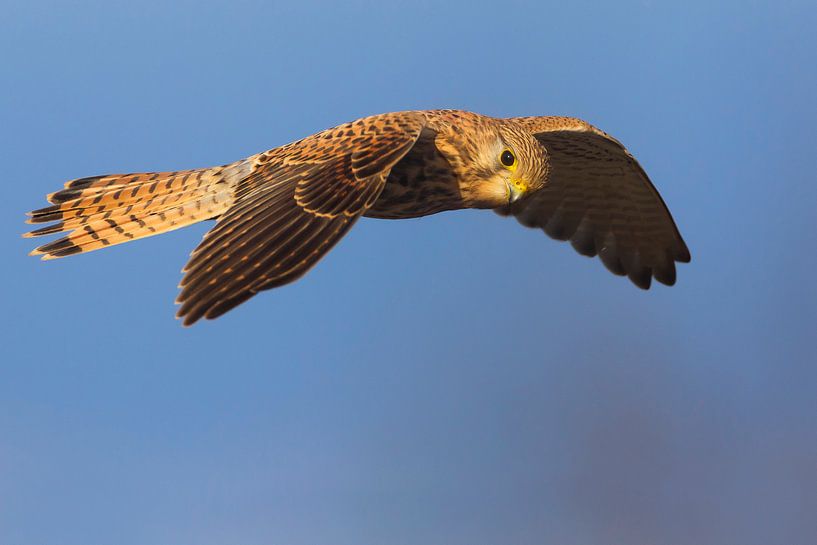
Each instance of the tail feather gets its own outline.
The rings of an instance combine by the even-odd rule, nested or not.
[[[171,172],[105,175],[68,181],[63,189],[47,196],[51,206],[30,212],[27,222],[33,224],[56,222],[24,234],[25,238],[68,232],[66,236],[38,247],[30,254],[42,255],[42,259],[52,259],[94,250],[158,234],[217,217],[226,211],[232,203],[234,188],[252,170],[252,158],[228,165],[206,169]]]
[[[154,195],[148,200],[125,199],[113,200],[112,195],[103,196],[102,202],[89,206],[84,206],[77,204],[56,205],[32,212],[32,217],[26,221],[33,224],[58,221],[56,225],[49,226],[49,228],[60,227],[59,231],[65,231],[76,228],[85,224],[118,216],[137,216],[162,210],[166,210],[208,194],[204,189],[182,191],[178,193],[170,193]],[[33,236],[37,236],[37,231],[32,231]]]

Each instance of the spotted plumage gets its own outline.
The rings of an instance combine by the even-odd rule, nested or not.
[[[39,247],[31,253],[50,260],[161,233],[212,218],[216,223],[192,254],[183,271],[178,314],[186,326],[202,318],[216,318],[259,292],[294,281],[321,259],[361,216],[396,219],[417,217],[454,209],[481,208],[516,217],[524,225],[540,228],[556,239],[569,240],[582,255],[598,255],[612,273],[628,276],[638,287],[648,288],[653,277],[667,285],[675,284],[675,262],[689,262],[690,255],[663,201],[637,162],[617,140],[579,119],[562,117],[493,118],[463,111],[441,110],[389,113],[360,119],[227,165],[176,172],[104,175],[70,181],[63,190],[48,195],[51,206],[30,212],[29,224],[51,223],[24,236],[68,233],[64,237]]]

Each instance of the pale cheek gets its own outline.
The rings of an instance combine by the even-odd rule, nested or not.
[[[494,208],[508,204],[509,196],[507,183],[501,179],[497,179],[486,182],[482,182],[471,187],[470,196],[470,206],[476,208]]]

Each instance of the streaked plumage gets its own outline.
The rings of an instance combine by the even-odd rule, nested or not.
[[[638,163],[617,140],[579,119],[562,117],[492,118],[462,111],[440,110],[390,113],[363,118],[224,166],[175,172],[107,175],[69,181],[64,189],[48,196],[51,206],[30,212],[29,224],[51,223],[24,236],[36,236],[68,232],[67,236],[39,247],[31,253],[51,259],[93,250],[168,231],[208,219],[218,220],[194,251],[183,271],[178,314],[187,326],[202,318],[216,318],[260,291],[290,283],[304,274],[341,238],[360,216],[398,219],[417,217],[447,210],[481,208],[516,217],[523,225],[540,228],[555,239],[570,240],[579,253],[599,256],[608,269],[647,290],[653,277],[670,286],[676,281],[675,262],[688,262],[691,257],[664,203]]]

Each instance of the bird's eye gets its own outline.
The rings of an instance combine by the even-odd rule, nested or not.
[[[512,151],[508,149],[502,151],[500,157],[500,161],[504,166],[509,168],[514,166],[516,162],[516,158]]]

